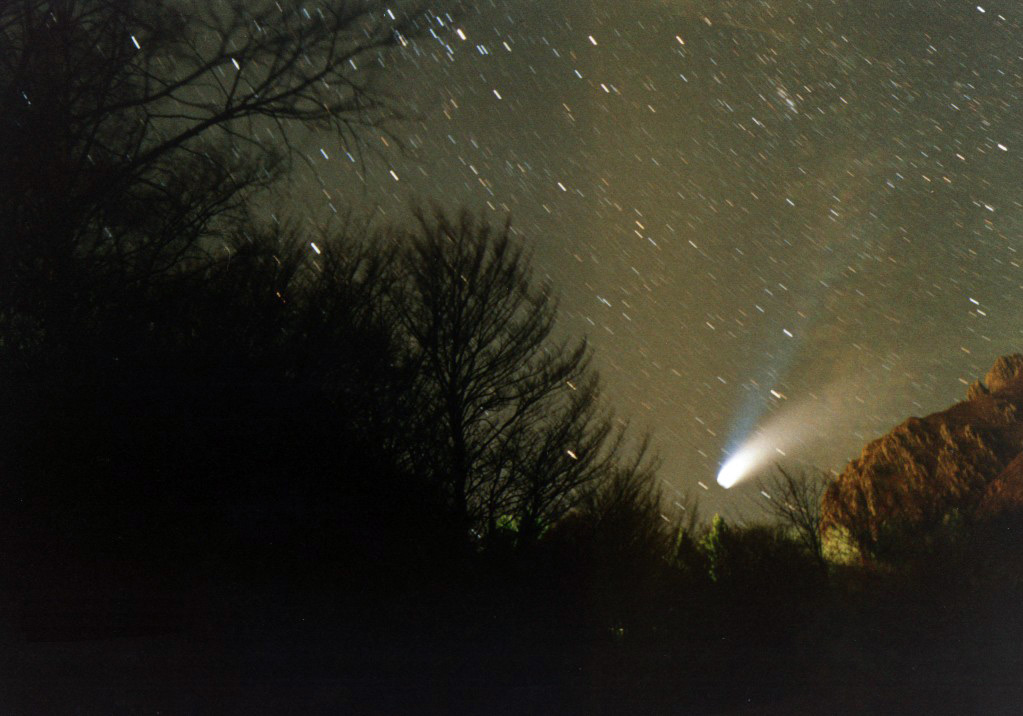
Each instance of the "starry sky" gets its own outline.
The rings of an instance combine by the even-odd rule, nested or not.
[[[333,136],[312,136],[305,144],[310,161],[293,183],[309,216],[321,222],[347,204],[400,224],[417,202],[478,209],[500,221],[507,215],[534,253],[536,275],[561,293],[561,328],[590,339],[609,403],[638,429],[653,432],[669,497],[677,490],[697,494],[705,511],[735,512],[752,487],[725,491],[713,481],[722,462],[752,436],[766,434],[782,464],[840,470],[870,440],[908,417],[946,408],[1002,354],[1023,350],[1023,193],[1019,192],[1023,166],[1023,7],[1017,3],[938,0],[543,0],[482,0],[453,18],[441,15],[384,61],[378,86],[393,96],[407,117],[390,125],[393,138],[369,135],[364,161],[351,159]]]

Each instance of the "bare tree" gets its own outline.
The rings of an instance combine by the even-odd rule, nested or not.
[[[598,379],[590,367],[590,354],[585,341],[563,343],[554,338],[556,305],[547,288],[533,283],[524,251],[512,238],[509,224],[497,228],[466,213],[454,218],[439,211],[418,214],[418,228],[405,255],[404,268],[410,282],[401,307],[401,319],[420,369],[419,400],[431,437],[424,443],[432,446],[419,469],[445,490],[459,528],[483,536],[493,533],[500,521],[513,524],[522,543],[534,541],[543,529],[575,506],[592,483],[613,468],[625,434],[598,404]]]
[[[760,507],[784,526],[791,528],[805,548],[819,560],[823,562],[822,519],[821,502],[831,480],[826,472],[815,469],[805,469],[798,472],[787,470],[780,465],[775,465],[774,470],[770,475],[760,481],[761,494],[766,498],[758,503]]]
[[[0,5],[0,178],[0,317],[8,331],[20,324],[28,333],[48,330],[58,320],[70,324],[84,292],[116,302],[116,290],[160,277],[207,249],[219,217],[239,211],[253,194],[273,180],[294,148],[294,129],[300,124],[332,131],[342,146],[349,146],[361,127],[379,127],[396,106],[371,85],[381,50],[406,40],[416,21],[409,2],[378,3],[367,0],[339,0],[312,6],[293,0],[228,0],[212,3],[171,0],[13,0]]]

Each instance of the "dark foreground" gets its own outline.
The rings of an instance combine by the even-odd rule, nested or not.
[[[242,578],[197,580],[190,584],[86,584],[72,595],[52,583],[7,590],[3,612],[0,690],[4,714],[347,713],[503,713],[672,714],[914,713],[1017,714],[1023,701],[1023,619],[1017,609],[1001,611],[1011,595],[990,593],[969,603],[930,591],[903,591],[891,582],[874,582],[868,592],[836,591],[813,593],[791,613],[776,612],[779,630],[753,620],[772,619],[754,607],[756,594],[743,603],[699,602],[704,598],[734,599],[724,594],[680,594],[677,604],[653,603],[622,630],[596,631],[593,614],[611,593],[581,593],[570,583],[539,588],[531,595],[495,570],[485,586],[421,585],[409,593],[343,581],[266,586]],[[778,594],[761,593],[768,603]]]

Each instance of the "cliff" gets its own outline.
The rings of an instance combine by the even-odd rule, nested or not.
[[[949,519],[983,517],[1023,506],[1023,354],[999,357],[984,379],[969,386],[967,400],[922,418],[911,418],[866,446],[858,458],[853,459],[825,494],[822,506],[825,527],[843,527],[862,545],[873,545],[894,526],[913,529],[934,527]]]

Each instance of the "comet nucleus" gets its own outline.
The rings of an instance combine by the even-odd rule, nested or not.
[[[742,451],[728,459],[720,469],[717,476],[717,483],[727,490],[737,484],[752,469],[756,466],[756,461],[751,453],[747,451]]]

